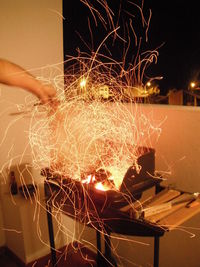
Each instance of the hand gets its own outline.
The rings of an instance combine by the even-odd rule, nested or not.
[[[43,104],[53,104],[54,100],[55,102],[56,91],[54,87],[50,85],[42,85],[39,89],[37,94]]]
[[[41,101],[42,104],[51,103],[53,98],[56,96],[56,92],[55,88],[50,85],[44,85],[31,74],[27,71],[21,67],[9,61],[2,59],[0,59],[0,83],[6,84],[6,85],[18,87],[26,90],[32,93],[38,97]]]

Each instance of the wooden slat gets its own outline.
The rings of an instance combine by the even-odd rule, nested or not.
[[[158,220],[158,224],[162,226],[166,226],[169,230],[173,230],[171,229],[175,228],[189,219],[195,215],[200,212],[200,204],[199,200],[195,200],[190,207],[183,207],[174,212],[168,216],[167,216],[159,221]]]
[[[170,201],[175,198],[179,196],[180,196],[181,192],[173,189],[164,189],[164,190],[157,194],[148,202],[142,207],[144,208],[149,207],[157,205]]]
[[[156,222],[176,211],[181,208],[185,206],[192,200],[193,200],[194,196],[193,194],[187,193],[182,193],[182,194],[175,198],[174,197],[171,201],[165,202],[167,203],[171,203],[172,208],[167,210],[156,214],[153,214],[149,216],[145,216],[145,218],[153,222]],[[153,205],[152,208],[156,207],[158,205]],[[159,203],[158,207],[160,205]]]
[[[143,207],[151,198],[152,200],[152,196],[150,197],[149,197],[146,199],[139,201],[141,200],[138,200],[135,202],[122,207],[121,209],[120,207],[120,211],[123,212],[128,212],[132,210],[136,210]]]
[[[187,204],[183,203],[182,203],[175,205],[169,210],[162,212],[146,218],[148,220],[154,223],[156,223],[163,218],[173,213],[179,209],[185,206]]]
[[[152,206],[161,204],[171,200],[179,196],[180,196],[181,192],[173,189],[166,188],[159,193],[146,199],[141,201],[137,201],[134,203],[132,203],[121,208],[120,211],[132,214],[133,212],[135,215],[136,210],[141,210],[139,209],[147,208]]]

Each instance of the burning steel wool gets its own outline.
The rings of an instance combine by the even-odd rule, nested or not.
[[[156,138],[160,135],[160,128],[155,125],[146,117],[141,112],[140,108],[132,102],[126,105],[114,96],[111,101],[106,101],[96,96],[102,87],[109,86],[106,80],[99,83],[98,77],[102,73],[91,73],[86,73],[87,81],[82,85],[82,78],[78,78],[66,88],[67,100],[60,101],[55,111],[39,122],[37,113],[37,122],[32,124],[29,135],[35,162],[44,167],[48,167],[53,171],[75,180],[87,183],[95,180],[101,183],[99,176],[108,176],[111,188],[119,190],[121,184],[124,176],[128,168],[132,165],[139,173],[140,167],[137,163],[137,158],[142,155],[138,151],[138,146],[144,145],[151,146],[151,137]],[[115,86],[117,86],[116,78],[113,77],[111,82],[115,81]],[[84,89],[84,92],[79,95],[77,91]],[[102,170],[106,173],[103,175]]]

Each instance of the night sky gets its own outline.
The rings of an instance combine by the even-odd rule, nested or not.
[[[148,43],[144,42],[142,46],[142,50],[150,49],[154,49],[158,47],[159,55],[157,64],[151,65],[147,70],[147,76],[163,76],[162,80],[158,82],[159,87],[161,90],[161,94],[166,94],[169,89],[187,89],[188,85],[191,80],[200,80],[200,18],[198,5],[198,1],[193,0],[187,1],[164,1],[146,0],[144,3],[144,15],[148,15],[149,9],[152,9],[152,16],[148,33]],[[69,1],[63,0],[63,14],[65,18],[64,23],[64,54],[73,55],[77,55],[77,47],[82,51],[90,52],[90,49],[95,51],[96,48],[109,31],[105,30],[99,21],[97,28],[94,24],[94,21],[89,10],[78,0]],[[138,13],[134,13],[135,7],[127,3],[129,1],[122,0],[122,9],[127,10],[136,16],[133,18],[134,24],[134,28],[138,36],[141,34],[144,41],[144,35],[140,26],[141,22]],[[109,46],[113,58],[120,60],[122,56],[122,50],[121,43],[112,47],[112,42],[106,44]],[[107,0],[108,3],[116,14],[119,7],[120,0]],[[119,22],[121,27],[120,34],[122,34],[123,25],[129,18],[126,13],[122,11]],[[91,40],[88,28],[88,17],[90,18],[93,35],[93,47],[91,47]],[[132,59],[133,50],[127,55],[127,65]],[[88,48],[79,37],[79,33],[90,47]],[[99,11],[103,12],[100,7],[96,5],[99,9]],[[142,2],[138,0],[134,3]]]

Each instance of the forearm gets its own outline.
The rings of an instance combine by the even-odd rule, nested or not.
[[[35,79],[32,75],[25,70],[19,66],[15,64],[5,60],[0,60],[0,83],[2,83],[11,86],[15,86],[30,90],[39,87],[37,86],[41,86],[40,82]]]
[[[19,87],[25,89],[30,92],[34,94],[42,100],[45,103],[49,100],[47,99],[53,97],[56,93],[54,88],[53,87],[44,85],[28,72],[19,66],[6,60],[4,60],[0,59],[0,83],[6,84],[6,85]]]

